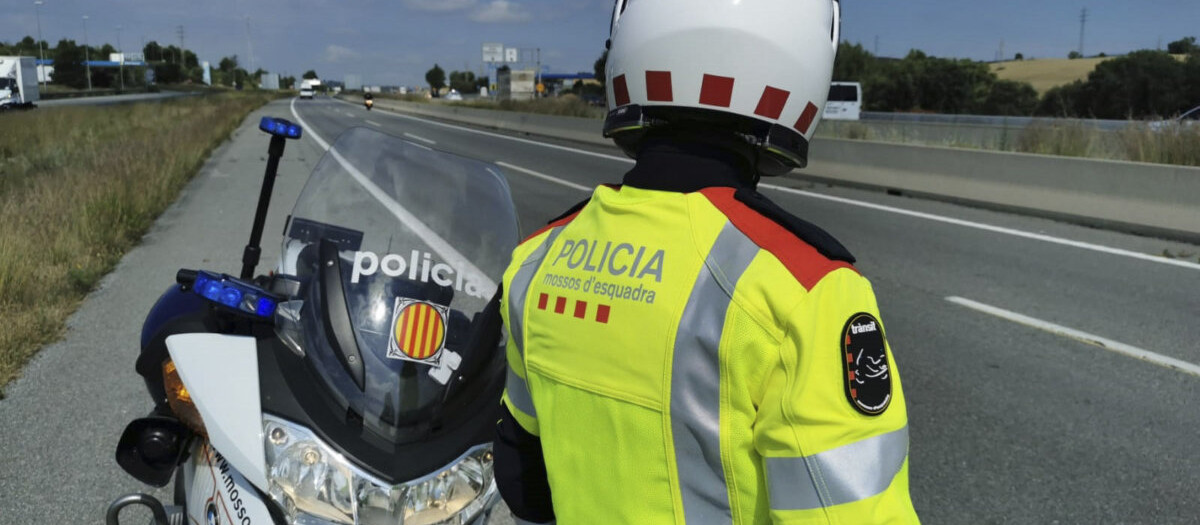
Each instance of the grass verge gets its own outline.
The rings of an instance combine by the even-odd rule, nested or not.
[[[273,96],[263,93],[229,93],[210,96],[113,106],[45,108],[2,115],[3,128],[20,132],[0,134],[0,313],[5,325],[0,332],[0,390],[11,381],[42,346],[61,337],[68,316],[129,249],[133,247],[201,166],[214,148],[226,139],[248,113],[269,101]]]

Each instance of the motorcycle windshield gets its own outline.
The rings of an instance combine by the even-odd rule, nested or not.
[[[419,441],[435,433],[446,405],[463,407],[477,401],[455,400],[455,396],[481,396],[468,383],[495,381],[496,364],[504,358],[493,337],[488,344],[479,344],[488,316],[485,311],[497,288],[520,234],[507,182],[497,169],[485,163],[434,150],[365,128],[354,128],[340,136],[315,169],[296,204],[285,232],[280,271],[298,281],[292,300],[281,306],[281,315],[291,312],[295,322],[289,335],[276,323],[281,336],[307,363],[337,407],[376,436],[396,445]],[[499,400],[485,400],[489,407]]]

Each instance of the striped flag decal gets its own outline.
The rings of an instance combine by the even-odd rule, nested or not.
[[[395,326],[394,339],[399,350],[412,359],[426,360],[436,356],[443,346],[445,337],[445,322],[440,311],[428,303],[414,302],[404,307],[398,316]]]

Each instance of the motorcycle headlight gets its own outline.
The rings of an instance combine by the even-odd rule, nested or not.
[[[264,415],[264,436],[270,496],[281,506],[290,523],[310,523],[312,517],[335,523],[351,525],[423,525],[468,523],[480,513],[496,494],[493,473],[491,444],[474,447],[446,466],[422,478],[397,485],[388,484],[360,470],[305,428],[272,416]]]

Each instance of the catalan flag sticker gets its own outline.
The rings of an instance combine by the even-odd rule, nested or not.
[[[448,312],[445,307],[425,302],[402,298],[397,298],[394,312],[387,358],[414,361],[439,366],[440,356],[445,345]]]

